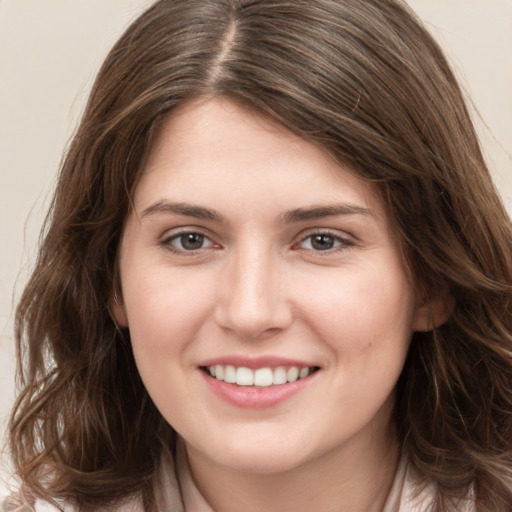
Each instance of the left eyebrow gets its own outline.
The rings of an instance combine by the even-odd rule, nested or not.
[[[281,217],[283,222],[286,224],[335,216],[344,215],[353,215],[374,216],[374,213],[370,209],[355,205],[342,203],[342,204],[329,205],[309,208],[299,208],[285,212]]]
[[[220,214],[213,210],[199,206],[183,203],[175,203],[162,200],[155,203],[144,209],[142,213],[142,218],[156,214],[173,214],[191,217],[199,219],[203,219],[215,221],[219,223],[226,223],[226,220]]]

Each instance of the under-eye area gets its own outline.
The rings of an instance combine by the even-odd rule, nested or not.
[[[316,366],[304,366],[306,367],[295,366],[261,367],[263,368],[253,369],[245,367],[236,367],[232,365],[213,365],[200,368],[213,378],[217,380],[241,386],[266,387],[281,385],[303,379],[317,372],[320,368]]]

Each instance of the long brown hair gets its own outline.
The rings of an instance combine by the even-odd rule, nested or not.
[[[447,510],[454,499],[473,493],[479,512],[507,511],[512,501],[512,234],[510,222],[490,179],[461,91],[438,45],[401,0],[160,0],[135,21],[112,49],[98,75],[80,125],[64,161],[35,268],[16,312],[20,391],[10,422],[10,441],[16,470],[33,496],[72,500],[85,511],[141,492],[150,511],[152,486],[163,447],[173,443],[173,434],[149,398],[139,378],[131,350],[129,333],[117,328],[108,309],[116,290],[116,252],[133,191],[158,127],[176,106],[192,98],[225,95],[274,119],[298,135],[320,146],[363,178],[375,182],[394,225],[398,244],[414,282],[428,294],[449,293],[456,301],[449,322],[430,333],[416,333],[398,387],[396,418],[405,452],[424,479],[436,486],[435,511]]]

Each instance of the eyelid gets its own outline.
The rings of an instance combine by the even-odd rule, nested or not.
[[[337,252],[345,251],[357,245],[356,238],[344,232],[327,228],[311,228],[305,231],[304,231],[298,236],[298,240],[293,244],[293,248],[297,250],[302,248],[298,247],[307,239],[318,235],[325,235],[331,237],[336,241],[341,243],[332,248],[324,250],[304,249],[303,250],[322,256],[323,255],[327,256]]]
[[[182,226],[184,227],[175,228],[168,230],[158,239],[158,244],[167,250],[176,254],[193,256],[200,252],[210,249],[219,247],[219,244],[214,241],[214,237],[209,232],[209,230],[195,226]],[[191,250],[180,249],[173,246],[171,242],[186,234],[196,234],[202,236],[211,243],[208,247]]]

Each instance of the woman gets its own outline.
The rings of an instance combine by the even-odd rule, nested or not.
[[[65,159],[36,267],[18,308],[17,329],[23,386],[9,425],[13,460],[23,485],[6,509],[52,506],[69,510],[277,511],[507,511],[512,503],[511,233],[509,220],[491,182],[462,95],[440,49],[404,4],[395,0],[187,1],[161,0],[135,21],[115,46],[99,73],[81,124]]]

